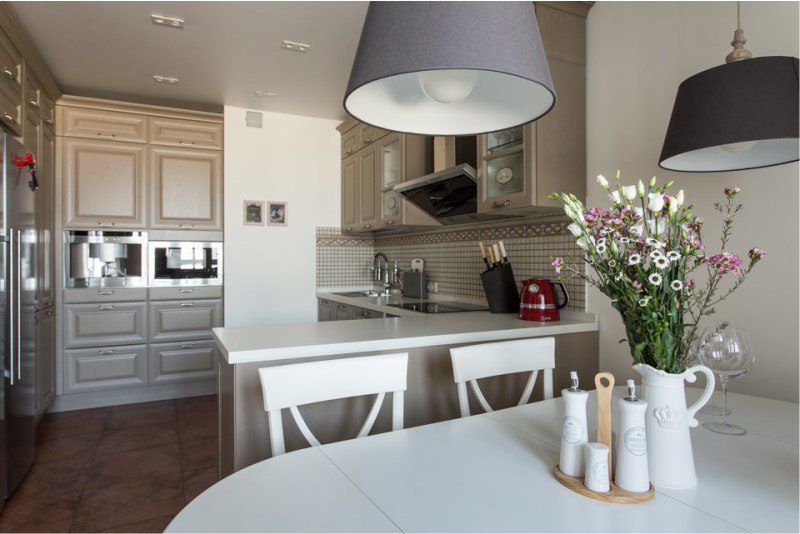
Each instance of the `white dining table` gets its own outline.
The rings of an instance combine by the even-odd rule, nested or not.
[[[656,490],[656,497],[648,503],[623,505],[600,502],[572,492],[554,479],[551,468],[558,462],[562,411],[562,400],[558,398],[469,417],[300,450],[262,461],[221,480],[187,505],[168,526],[167,532],[680,532],[798,532],[798,404],[729,393],[731,420],[750,430],[745,436],[720,435],[699,427],[691,430],[699,484],[690,490]],[[596,400],[592,391],[589,400],[589,428],[594,429]],[[697,390],[688,389],[689,401],[700,396]],[[615,397],[625,394],[617,387]]]

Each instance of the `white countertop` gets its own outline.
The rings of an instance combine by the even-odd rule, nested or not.
[[[216,344],[226,361],[231,364],[262,362],[364,352],[393,350],[429,346],[503,340],[597,331],[597,321],[595,315],[575,312],[563,312],[561,321],[538,323],[519,320],[515,314],[491,314],[487,312],[471,312],[432,314],[409,312],[402,317],[296,324],[213,328]],[[333,297],[326,293],[319,293],[325,298],[366,308],[361,298]],[[400,309],[376,306],[369,308],[394,314],[399,314]]]

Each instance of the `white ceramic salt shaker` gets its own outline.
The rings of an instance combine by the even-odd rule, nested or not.
[[[593,442],[585,445],[586,465],[584,483],[587,489],[596,492],[604,493],[610,491],[608,456],[609,449],[606,445],[599,443]]]
[[[634,380],[627,380],[628,396],[618,401],[620,419],[617,442],[616,459],[615,484],[622,489],[639,493],[648,491],[650,487],[645,426],[645,414],[648,404],[643,400],[636,397]]]
[[[559,465],[560,471],[566,475],[574,477],[584,477],[584,447],[588,440],[586,403],[588,398],[588,393],[578,388],[578,376],[576,371],[570,371],[570,388],[562,390],[562,397],[564,410],[563,415],[561,446]]]

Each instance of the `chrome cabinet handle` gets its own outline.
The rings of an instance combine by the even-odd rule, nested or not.
[[[29,100],[29,104],[35,109],[40,109],[40,105],[37,101],[33,100]]]
[[[368,224],[364,227],[368,229],[372,227],[372,225],[370,224]]]
[[[494,204],[494,208],[506,208],[510,206],[511,205],[511,201],[509,200],[507,200],[501,203],[499,202],[495,202]]]
[[[101,222],[97,222],[97,226],[104,227],[114,227],[116,223],[114,222],[107,223]]]
[[[182,349],[190,349],[194,348],[194,344],[189,343],[186,343],[179,345],[179,348]]]
[[[52,126],[54,125],[54,121],[51,119],[46,119],[45,122],[48,125]]]
[[[180,223],[179,228],[185,228],[192,229],[196,226],[193,224],[181,224]]]
[[[373,140],[372,138],[368,137],[365,140],[365,144],[371,143]]]
[[[180,302],[180,307],[193,307],[194,305],[194,303],[188,302],[182,302],[181,304]]]
[[[190,146],[194,146],[197,144],[194,142],[179,140],[179,144],[181,145]]]
[[[385,223],[388,225],[393,225],[395,224],[395,220],[389,220]]]
[[[17,77],[16,73],[11,69],[7,67],[3,66],[2,69],[2,73],[8,78],[16,81]]]
[[[101,132],[97,132],[97,136],[103,138],[111,139],[115,139],[116,135],[114,134],[106,134]]]
[[[340,304],[339,306],[338,304],[338,308],[339,310],[343,310],[345,309],[345,305]]]
[[[114,354],[116,351],[116,349],[99,349],[98,352],[100,354]]]
[[[116,309],[114,305],[99,305],[98,308],[100,310],[107,311]]]
[[[106,296],[115,294],[115,290],[111,289],[109,290],[98,290],[98,294],[101,295]]]
[[[182,288],[181,290],[180,288],[180,293],[191,293],[195,291],[195,289],[193,288]]]
[[[45,313],[45,315],[49,317],[53,316],[53,312],[51,310],[47,310]]]
[[[9,114],[8,113],[4,113],[3,115],[3,119],[7,122],[11,124],[16,124],[17,122],[15,118]]]
[[[346,226],[345,231],[350,232],[352,229],[352,227],[347,227]]]
[[[347,148],[345,151],[345,153],[349,155],[352,154],[353,150],[352,148]]]

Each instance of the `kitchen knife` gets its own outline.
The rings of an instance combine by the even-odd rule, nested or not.
[[[495,262],[499,265],[501,262],[501,258],[502,258],[498,244],[493,244],[491,247],[493,251],[495,259]]]
[[[487,254],[486,249],[482,241],[477,242],[479,245],[483,261],[487,269],[490,269],[490,264],[488,259],[487,258]]]
[[[504,242],[501,240],[500,242],[499,240],[499,245],[502,261],[504,263],[508,263],[508,259],[506,251],[504,246]]]

